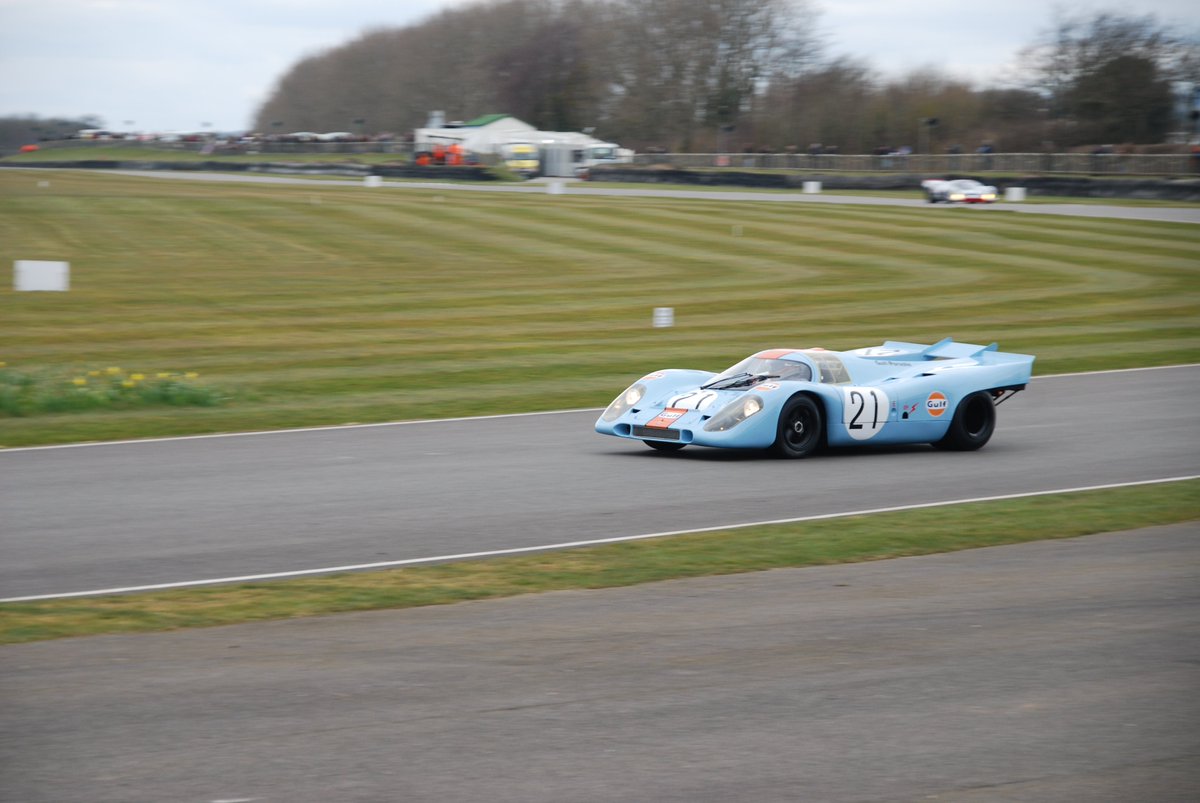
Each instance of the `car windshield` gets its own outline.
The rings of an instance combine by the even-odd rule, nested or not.
[[[982,186],[978,181],[964,179],[962,180],[956,180],[951,182],[951,186],[960,190],[968,190],[975,189]]]
[[[750,357],[727,369],[705,384],[705,388],[732,389],[751,386],[767,380],[776,379],[791,381],[812,381],[812,372],[807,364],[791,360]]]

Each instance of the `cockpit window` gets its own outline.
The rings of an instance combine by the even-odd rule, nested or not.
[[[844,364],[839,357],[830,352],[816,351],[805,351],[806,356],[813,360],[820,373],[820,382],[824,384],[850,384],[852,380]]]

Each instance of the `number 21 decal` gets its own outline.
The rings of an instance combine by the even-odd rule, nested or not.
[[[889,414],[890,402],[885,392],[877,388],[857,387],[845,387],[843,391],[843,423],[849,435],[856,440],[867,440],[875,436],[882,428],[886,422]]]

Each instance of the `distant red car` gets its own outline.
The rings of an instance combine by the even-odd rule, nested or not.
[[[977,203],[991,203],[996,201],[998,196],[998,188],[970,179],[945,180],[931,179],[922,181],[922,186],[930,203],[946,202]]]

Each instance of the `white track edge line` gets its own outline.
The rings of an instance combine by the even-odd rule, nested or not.
[[[357,424],[353,423],[269,430],[215,433],[106,441],[93,441],[39,446],[0,448],[0,455],[11,452],[64,449],[105,446],[148,444],[181,441],[292,434],[428,424],[449,423],[511,418],[543,416],[600,411],[605,408],[579,408],[572,409],[429,419],[415,419]]]
[[[526,417],[557,415],[601,411],[603,407],[558,410],[429,419],[417,419],[359,424],[328,425],[270,430],[216,433],[107,441],[93,441],[39,446],[0,448],[0,456],[10,453],[45,450],[66,449],[105,446],[146,444],[181,441],[290,434],[428,424],[450,423]],[[1200,367],[1200,362],[1183,364],[1033,376],[1031,381],[1075,377]]]
[[[1065,493],[1072,493],[1178,482],[1200,479],[1200,474],[1164,478],[1046,490],[895,506],[781,519],[720,525],[707,527],[567,542],[536,546],[513,548],[311,569],[93,590],[6,598],[0,598],[0,603],[24,602],[194,587],[206,585],[226,584],[398,567],[422,564],[561,550],[683,535],[870,515],[973,503],[1000,501]]]

